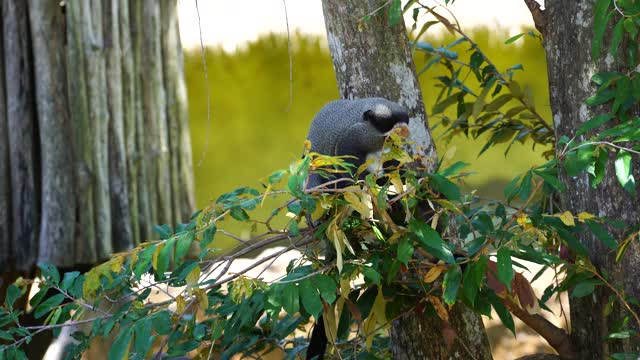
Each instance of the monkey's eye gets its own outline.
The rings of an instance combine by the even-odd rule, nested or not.
[[[368,110],[363,113],[362,121],[369,122],[373,120],[375,116],[374,112],[372,110]]]

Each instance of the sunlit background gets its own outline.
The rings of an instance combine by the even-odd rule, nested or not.
[[[221,194],[243,186],[259,187],[259,180],[278,169],[285,168],[301,154],[303,142],[312,117],[323,104],[339,96],[326,40],[320,0],[287,0],[286,4],[292,39],[293,73],[293,102],[289,110],[289,65],[284,4],[282,0],[254,0],[237,2],[216,0],[198,1],[199,21],[195,0],[180,0],[179,5],[182,38],[185,49],[185,67],[188,89],[197,201],[199,207],[205,206]],[[511,36],[532,29],[532,19],[523,1],[509,0],[458,0],[449,8],[463,27],[502,71],[520,62],[525,69],[516,78],[525,89],[533,94],[537,110],[548,119],[550,111],[548,98],[545,57],[540,41],[526,36],[507,46],[504,41]],[[515,144],[507,157],[503,154],[508,144],[502,144],[477,157],[486,139],[475,141],[460,136],[449,144],[438,138],[442,127],[434,128],[439,154],[455,152],[455,159],[473,163],[469,170],[476,173],[465,180],[468,190],[476,189],[481,196],[489,198],[500,197],[505,184],[517,174],[543,161],[540,155],[544,149]],[[434,77],[440,73],[436,67],[419,76],[427,109],[431,113],[436,91]],[[437,46],[449,44],[457,39],[433,26],[422,39]],[[210,94],[211,116],[207,125],[207,93],[200,42],[201,38],[206,48],[206,63]],[[471,55],[463,44],[454,48],[462,60]],[[416,53],[416,66],[419,71],[425,62],[423,53]],[[413,24],[408,11],[407,26]]]

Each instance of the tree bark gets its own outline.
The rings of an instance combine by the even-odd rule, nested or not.
[[[0,268],[6,274],[33,271],[36,260],[67,268],[92,264],[105,259],[113,252],[126,250],[152,237],[151,225],[163,223],[173,224],[188,219],[194,209],[189,137],[181,49],[178,38],[175,1],[163,0],[164,15],[155,1],[102,0],[98,1],[81,0],[66,2],[38,1],[2,1],[2,27],[0,55],[0,211]],[[152,176],[143,171],[147,163]],[[1,286],[13,280],[5,278]]]
[[[607,55],[599,59],[591,59],[591,41],[593,34],[594,0],[579,0],[568,2],[548,1],[544,13],[546,25],[544,44],[547,56],[550,95],[556,139],[566,136],[572,138],[579,127],[592,117],[610,109],[588,107],[583,101],[595,93],[596,86],[590,82],[591,76],[599,71],[618,70],[625,72],[622,62]],[[561,178],[568,190],[561,195],[562,208],[575,214],[584,211],[600,217],[620,219],[627,225],[622,229],[609,229],[616,239],[624,239],[624,232],[640,224],[640,192],[632,195],[623,190],[616,178],[612,158],[607,165],[607,174],[603,182],[595,189],[591,188],[586,174],[571,178],[561,171]],[[609,354],[623,351],[640,352],[640,342],[636,336],[627,341],[608,342],[603,340],[613,329],[613,324],[620,321],[624,315],[620,309],[615,309],[609,316],[605,316],[605,307],[611,294],[603,289],[599,289],[591,295],[579,298],[570,298],[572,338],[578,359],[596,359],[607,358]],[[588,249],[591,260],[598,269],[607,273],[611,282],[622,287],[625,294],[640,299],[640,244],[633,240],[619,265],[615,263],[615,253],[608,249],[589,231],[580,236],[581,243]],[[575,141],[584,141],[603,129],[597,129],[579,137]],[[638,180],[640,164],[635,156],[634,177]],[[634,305],[635,312],[640,310]],[[621,48],[618,53],[624,53]]]
[[[3,17],[3,30],[6,101],[6,117],[8,133],[9,156],[11,187],[11,243],[6,252],[11,255],[12,262],[11,266],[23,271],[29,269],[34,263],[38,254],[38,228],[40,223],[38,177],[39,149],[37,149],[37,128],[34,110],[33,67],[27,2],[19,1],[7,1],[2,3]]]
[[[194,181],[192,169],[192,155],[188,117],[186,85],[184,75],[184,63],[179,31],[178,14],[173,0],[161,0],[161,23],[166,25],[162,27],[162,54],[167,106],[167,113],[171,162],[171,188],[173,208],[179,213],[173,215],[184,216],[195,208],[194,187]],[[177,217],[174,222],[181,220]]]
[[[10,249],[12,240],[11,236],[11,220],[10,216],[11,212],[10,189],[10,174],[9,170],[10,166],[8,129],[6,101],[4,55],[4,47],[0,41],[0,249]],[[8,268],[11,261],[11,254],[8,250],[0,253],[0,268]],[[0,18],[0,27],[4,32],[3,20]],[[0,290],[4,290],[4,284],[0,284]]]
[[[409,110],[411,135],[410,140],[415,144],[410,151],[423,157],[429,170],[433,170],[437,159],[434,145],[429,131],[421,92],[417,79],[405,28],[403,22],[390,28],[387,15],[380,12],[371,16],[370,21],[359,21],[385,3],[378,1],[356,0],[347,2],[336,0],[322,0],[328,40],[341,97],[347,99],[370,97],[384,97],[401,104]],[[394,322],[391,329],[392,349],[395,359],[468,359],[470,355],[467,349],[473,349],[473,356],[477,359],[491,359],[491,352],[480,316],[460,304],[450,310],[451,325],[458,338],[452,345],[448,345],[443,333],[444,326],[438,318],[423,317],[416,314],[407,314]]]
[[[76,208],[76,203],[74,194],[73,157],[72,148],[67,141],[73,137],[68,111],[64,46],[66,37],[64,24],[65,16],[59,9],[59,5],[55,2],[29,1],[29,11],[34,59],[35,98],[37,105],[38,131],[40,132],[41,167],[41,209],[38,258],[52,261],[63,266],[73,265],[73,258],[68,255],[73,253],[74,239],[75,213],[67,210]]]

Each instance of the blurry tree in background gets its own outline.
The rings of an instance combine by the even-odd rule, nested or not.
[[[189,217],[194,209],[193,179],[182,49],[174,0],[151,1],[6,1],[2,2],[2,40],[0,76],[0,267],[3,273],[0,282],[0,293],[21,274],[31,274],[39,261],[67,268],[98,263],[113,253],[129,249],[150,238],[152,225],[159,223],[176,223]]]

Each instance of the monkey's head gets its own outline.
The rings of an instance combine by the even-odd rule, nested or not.
[[[348,161],[357,168],[370,158],[380,159],[386,136],[395,131],[404,136],[408,135],[409,116],[407,110],[399,104],[383,98],[365,98],[363,99],[333,101],[324,106],[314,118],[307,138],[311,143],[311,151],[330,156],[351,156]],[[315,174],[311,177],[308,187],[313,187],[331,179],[323,180]],[[376,168],[381,169],[378,163]]]

